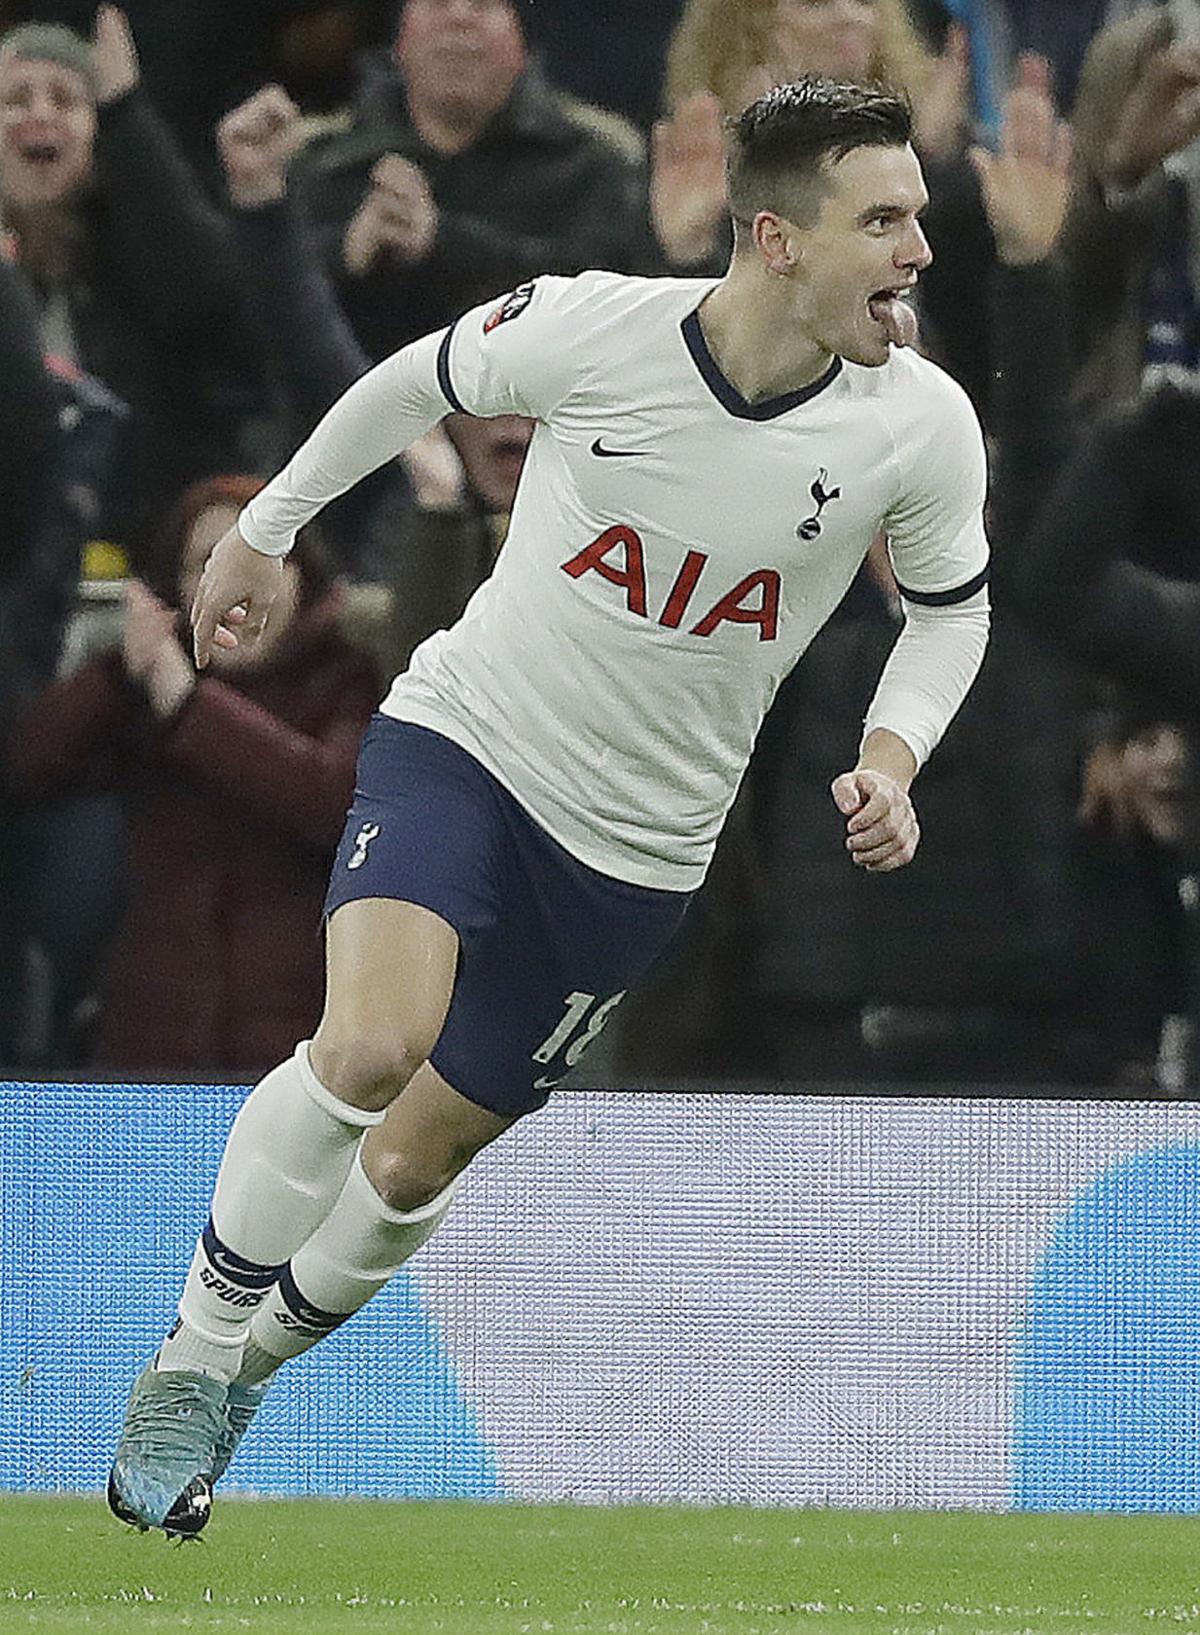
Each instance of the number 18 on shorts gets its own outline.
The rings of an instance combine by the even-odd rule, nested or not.
[[[378,714],[368,728],[359,761],[356,792],[333,868],[325,913],[353,900],[383,896],[416,903],[446,919],[460,938],[458,970],[449,1012],[430,1061],[459,1094],[505,1117],[539,1108],[599,1036],[623,998],[671,940],[684,918],[692,894],[647,888],[599,873],[568,853],[471,754],[439,733]]]

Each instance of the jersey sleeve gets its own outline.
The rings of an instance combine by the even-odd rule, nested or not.
[[[986,457],[980,424],[967,396],[949,377],[922,360],[923,374],[914,381],[910,404],[920,406],[894,433],[899,480],[898,494],[883,521],[900,596],[910,604],[935,608],[967,601],[986,585],[988,574],[988,547],[983,518],[987,481]]]
[[[453,409],[487,417],[511,412],[544,420],[568,392],[578,369],[578,349],[572,338],[579,331],[577,307],[586,297],[579,280],[548,276],[522,286],[508,296],[470,311],[444,332],[420,338],[377,365],[342,394],[290,461],[242,511],[238,525],[246,542],[265,555],[282,555],[291,549],[297,532],[331,501],[404,450]]]
[[[438,382],[450,408],[481,417],[516,414],[546,421],[566,395],[578,369],[578,326],[575,320],[580,287],[575,279],[547,275],[520,285],[515,291],[466,312],[442,335],[437,358]]]

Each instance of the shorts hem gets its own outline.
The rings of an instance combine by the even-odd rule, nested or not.
[[[540,1110],[547,1104],[553,1091],[549,1089],[540,1092],[531,1086],[527,1096],[516,1095],[510,1099],[508,1105],[503,1104],[505,1098],[498,1091],[490,1095],[480,1094],[456,1081],[448,1064],[439,1064],[439,1048],[436,1044],[428,1059],[430,1064],[453,1090],[476,1106],[499,1117],[515,1119]]]
[[[392,892],[375,890],[339,895],[332,903],[327,896],[322,915],[322,928],[326,926],[332,915],[340,908],[354,902],[368,901],[373,899],[405,903],[422,908],[435,915],[454,931],[461,945],[466,943],[473,927],[477,927],[479,922],[478,908],[457,910],[435,892],[416,889]]]

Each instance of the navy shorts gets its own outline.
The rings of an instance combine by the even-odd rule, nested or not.
[[[542,829],[474,757],[439,733],[376,713],[367,730],[360,754],[354,799],[334,864],[325,906],[326,916],[348,901],[381,897],[413,902],[439,915],[458,932],[460,952],[452,1003],[430,1062],[453,1088],[476,1104],[507,1117],[539,1108],[600,1032],[627,989],[642,976],[679,927],[693,894],[638,887],[601,874],[575,859]]]

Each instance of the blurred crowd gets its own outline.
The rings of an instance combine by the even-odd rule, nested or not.
[[[729,254],[721,121],[769,85],[805,72],[888,82],[909,94],[932,200],[925,225],[936,258],[921,287],[922,343],[972,394],[991,446],[994,638],[977,688],[916,788],[925,841],[912,867],[882,880],[849,868],[827,783],[854,758],[862,715],[900,617],[884,551],[873,551],[842,607],[780,691],[698,905],[650,987],[619,1010],[588,1073],[622,1083],[851,1081],[1089,1087],[1105,1093],[1182,1093],[1200,1081],[1200,829],[1195,750],[1200,709],[1200,0],[127,0],[0,0],[0,1070],[191,1078],[253,1077],[313,1030],[321,1004],[320,902],[368,714],[423,636],[453,620],[501,550],[530,424],[455,415],[302,534],[264,642],[194,672],[183,619],[204,556],[250,496],[345,388],[377,358],[540,271],[719,275]]]

